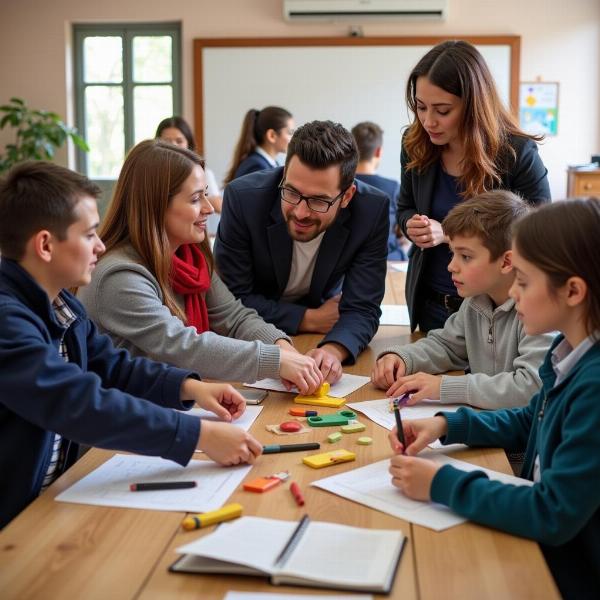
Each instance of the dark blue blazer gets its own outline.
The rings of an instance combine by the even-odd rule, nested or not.
[[[257,152],[252,152],[243,160],[237,168],[234,175],[234,179],[257,171],[270,170],[274,168],[267,160],[266,158]]]
[[[361,182],[357,182],[357,190],[349,205],[343,209],[324,235],[317,258],[309,293],[294,303],[280,300],[288,282],[292,260],[293,242],[282,214],[278,186],[283,172],[281,168],[255,173],[233,181],[226,187],[220,223],[215,244],[215,257],[219,273],[234,295],[242,300],[245,305],[255,309],[264,319],[290,334],[296,334],[306,308],[318,308],[327,299],[342,291],[339,320],[320,343],[337,342],[350,352],[349,362],[354,362],[357,356],[368,344],[377,330],[380,314],[380,304],[384,295],[389,224],[387,197],[381,192]]]
[[[193,373],[141,358],[131,359],[125,350],[116,350],[107,336],[99,334],[79,301],[66,291],[60,293],[77,318],[67,330],[57,321],[46,292],[15,262],[3,258],[0,264],[0,479],[2,490],[0,494],[0,529],[28,505],[39,493],[51,458],[54,433],[62,435],[66,456],[65,468],[75,461],[77,454],[77,443],[164,457],[185,465],[194,454],[200,430],[200,419],[171,410],[191,408],[193,402],[180,402],[180,389],[184,379]],[[59,345],[63,335],[69,356],[69,363],[60,356]]]
[[[388,260],[407,260],[407,256],[399,241],[395,232],[396,224],[396,213],[397,205],[400,189],[400,185],[398,181],[375,174],[356,174],[356,179],[364,182],[380,190],[386,194],[390,201],[389,217],[390,223],[390,229],[388,239]]]

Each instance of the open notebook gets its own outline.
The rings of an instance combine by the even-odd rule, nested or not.
[[[390,593],[405,539],[401,531],[365,529],[325,522],[311,521],[306,517],[297,522],[254,517],[244,517],[228,524],[223,524],[214,532],[177,549],[183,555],[169,569],[176,572],[248,575],[270,577],[270,583],[382,593]]]

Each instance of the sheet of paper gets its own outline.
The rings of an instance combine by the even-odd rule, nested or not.
[[[404,520],[438,531],[463,523],[466,519],[456,514],[445,506],[431,502],[420,502],[408,498],[391,484],[391,477],[388,471],[389,460],[385,460],[313,482],[311,485]],[[429,450],[420,455],[429,458],[441,465],[448,464],[465,471],[482,470],[492,479],[516,485],[533,485],[530,481],[479,467],[447,456],[442,453]]]
[[[407,273],[408,269],[408,261],[400,261],[398,262],[388,262],[389,267],[394,270]]]
[[[346,397],[369,382],[370,378],[366,376],[361,376],[352,374],[344,373],[339,381],[331,386],[329,395],[333,397],[340,398]],[[266,378],[251,384],[245,383],[244,386],[283,392],[288,392],[281,380],[270,378]],[[290,392],[296,394],[300,392],[295,386]]]
[[[380,326],[385,325],[409,326],[410,324],[408,309],[407,305],[381,305],[380,307],[382,312],[379,323]]]
[[[243,415],[235,421],[232,421],[232,424],[248,431],[262,410],[263,406],[250,405],[246,405],[246,409]],[[201,408],[194,408],[189,411],[181,411],[187,414],[191,414],[200,417],[205,420],[216,421],[221,421],[214,413]]]
[[[243,592],[229,591],[224,598],[224,600],[299,600],[303,599],[312,600],[373,600],[373,595],[334,595],[294,594],[274,593],[252,592]]]
[[[57,501],[96,505],[155,510],[192,512],[205,512],[221,507],[250,471],[251,465],[243,465],[232,467],[222,467],[211,461],[192,460],[185,468],[170,461],[156,457],[117,454],[106,462],[56,497]],[[196,480],[198,487],[187,489],[133,492],[129,489],[130,484],[144,482],[183,481]]]

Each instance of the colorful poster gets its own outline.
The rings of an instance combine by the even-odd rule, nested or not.
[[[557,136],[558,116],[558,92],[559,84],[556,82],[522,82],[520,85],[520,123],[521,127],[525,132],[533,134],[542,134],[550,136]]]

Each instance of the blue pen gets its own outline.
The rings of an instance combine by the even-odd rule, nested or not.
[[[403,399],[409,395],[405,394],[404,396],[397,398],[393,399],[393,409],[396,422],[397,430],[397,436],[398,440],[402,445],[403,449],[402,453],[405,454],[406,445],[403,430],[402,422],[400,412],[400,406]],[[404,399],[404,404],[406,401]]]

